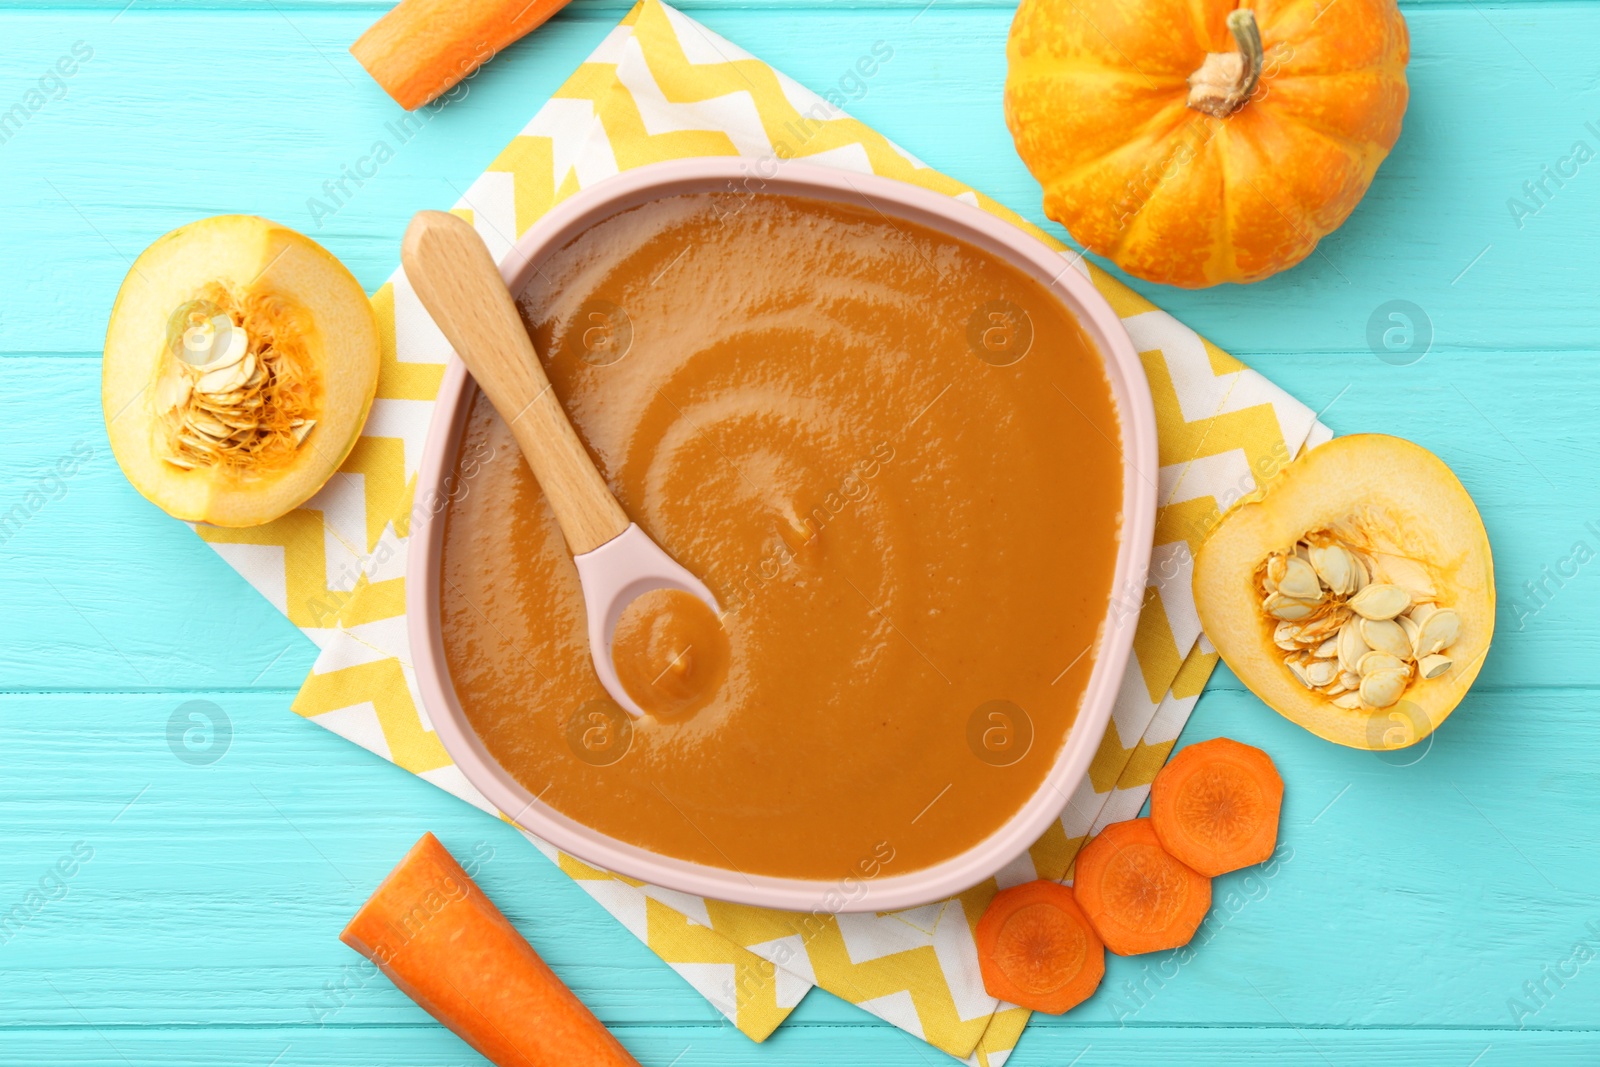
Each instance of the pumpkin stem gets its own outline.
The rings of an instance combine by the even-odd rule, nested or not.
[[[1220,118],[1226,118],[1245,104],[1254,93],[1259,83],[1264,63],[1264,50],[1258,25],[1252,9],[1240,8],[1229,13],[1227,25],[1238,47],[1236,52],[1208,53],[1204,62],[1187,80],[1190,89],[1186,106]]]

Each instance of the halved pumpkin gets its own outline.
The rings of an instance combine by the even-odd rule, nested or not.
[[[135,260],[112,309],[103,359],[102,403],[111,447],[126,476],[141,494],[177,518],[235,527],[268,523],[305,502],[330,478],[354,447],[376,391],[380,352],[377,319],[360,284],[332,254],[304,235],[260,217],[236,215],[203,219],[165,235]]]
[[[1370,434],[1339,437],[1303,455],[1226,515],[1197,552],[1193,586],[1202,627],[1224,660],[1247,687],[1280,714],[1327,740],[1359,749],[1390,750],[1416,743],[1430,734],[1454,710],[1477,676],[1493,636],[1495,605],[1492,558],[1487,536],[1476,506],[1452,471],[1430,451],[1397,437]]]

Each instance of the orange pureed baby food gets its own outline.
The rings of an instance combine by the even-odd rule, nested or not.
[[[950,858],[997,830],[1040,786],[1071,726],[1090,673],[1111,588],[1123,491],[1119,428],[1109,383],[1083,330],[1041,284],[991,254],[934,230],[854,206],[776,195],[692,194],[645,204],[598,224],[543,262],[519,300],[553,386],[628,515],[717,594],[721,620],[646,605],[619,630],[616,663],[651,714],[635,721],[610,701],[592,672],[579,580],[556,523],[506,426],[480,395],[473,403],[460,452],[476,465],[449,504],[443,554],[442,625],[450,676],[467,719],[494,757],[536,797],[601,832],[666,855],[746,873],[833,880],[885,862],[896,875]]]

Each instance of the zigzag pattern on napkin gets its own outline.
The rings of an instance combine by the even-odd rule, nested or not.
[[[1029,1013],[988,997],[979,980],[971,928],[996,889],[1040,877],[1065,880],[1080,844],[1106,823],[1137,815],[1217,659],[1200,634],[1189,583],[1191,554],[1222,509],[1299,450],[1328,436],[1304,406],[1078,256],[1063,258],[1105,294],[1134,337],[1157,402],[1161,469],[1140,473],[1157,484],[1161,504],[1150,584],[1127,594],[1129,615],[1137,611],[1134,656],[1089,775],[1067,799],[1060,821],[994,879],[946,902],[892,914],[834,916],[787,913],[704,900],[611,875],[534,842],[588,893],[753,1039],[764,1039],[815,983],[974,1065],[999,1066],[1014,1047]],[[322,654],[294,704],[295,710],[487,811],[493,810],[450,762],[422,707],[411,671],[404,618],[404,561],[406,537],[439,514],[443,502],[414,500],[416,469],[449,349],[399,271],[372,298],[382,327],[383,355],[377,401],[360,443],[334,480],[304,508],[268,526],[243,531],[198,527],[201,536],[322,648]],[[647,0],[628,15],[463,196],[454,211],[472,223],[498,257],[555,202],[622,169],[685,155],[745,155],[767,167],[783,157],[894,177],[971,202],[1061,247],[1003,206],[929,167],[877,133],[659,0]]]

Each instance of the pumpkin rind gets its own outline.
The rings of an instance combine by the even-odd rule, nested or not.
[[[1021,0],[1009,38],[1004,110],[1020,156],[1043,187],[1045,213],[1065,226],[1079,243],[1143,279],[1188,287],[1260,280],[1301,261],[1354,210],[1398,136],[1407,100],[1408,34],[1395,0],[1345,0],[1323,5],[1297,0],[1261,0],[1252,7],[1267,56],[1258,88],[1248,102],[1224,119],[1189,108],[1187,80],[1210,54],[1235,50],[1226,20],[1238,3],[1223,0]]]
[[[1352,748],[1386,751],[1416,743],[1431,734],[1457,706],[1479,673],[1493,636],[1496,603],[1491,548],[1476,506],[1452,471],[1432,453],[1408,441],[1382,434],[1341,436],[1306,453],[1224,516],[1196,554],[1193,586],[1202,629],[1230,668],[1251,691],[1281,715],[1323,738]],[[1394,543],[1410,557],[1426,561],[1439,600],[1461,615],[1462,631],[1450,650],[1456,667],[1440,678],[1414,680],[1398,705],[1386,708],[1345,710],[1299,684],[1284,666],[1269,623],[1262,614],[1256,570],[1270,553],[1285,551],[1307,532],[1329,528],[1355,519]]]

